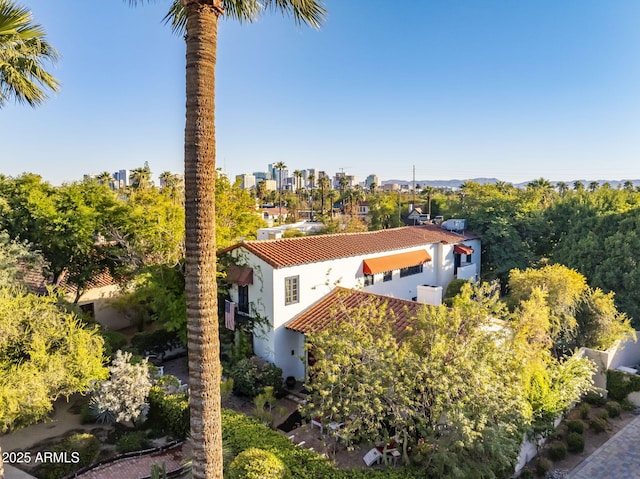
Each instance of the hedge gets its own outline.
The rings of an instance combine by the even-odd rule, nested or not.
[[[613,370],[607,370],[607,389],[609,398],[618,401],[624,400],[630,392],[640,391],[640,375],[630,375],[621,371]]]

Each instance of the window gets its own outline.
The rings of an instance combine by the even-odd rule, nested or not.
[[[372,274],[365,274],[364,277],[364,286],[369,286],[374,284],[374,275]]]
[[[383,281],[386,282],[391,281],[392,279],[392,271],[385,271],[383,275]]]
[[[238,285],[238,311],[242,313],[249,313],[249,300],[248,285]]]
[[[295,304],[299,302],[299,276],[294,276],[285,278],[285,305]]]
[[[417,265],[404,268],[400,269],[400,277],[404,277],[421,273],[423,272],[423,264],[419,264],[421,265]]]
[[[81,311],[87,315],[92,318],[95,318],[95,307],[93,302],[91,303],[87,303],[79,306]]]

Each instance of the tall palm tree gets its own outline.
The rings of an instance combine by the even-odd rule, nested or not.
[[[20,103],[26,103],[32,106],[38,105],[47,99],[46,89],[57,92],[60,85],[57,79],[44,69],[43,62],[55,63],[58,58],[58,52],[46,41],[44,29],[39,24],[34,24],[31,13],[28,9],[19,6],[11,0],[0,0],[0,108],[11,98]]]
[[[321,202],[321,215],[325,215],[325,196],[326,192],[330,187],[330,181],[328,177],[326,176],[321,176],[318,182],[320,190]]]
[[[282,195],[283,177],[282,179],[283,170],[286,169],[286,164],[281,161],[274,164],[274,168],[278,169],[278,179],[279,177],[278,186],[279,219],[279,223],[282,223]]]
[[[186,111],[185,134],[185,183],[186,261],[185,284],[187,311],[191,432],[193,461],[192,470],[194,479],[223,478],[220,388],[221,374],[219,351],[217,289],[216,283],[215,190],[216,169],[215,160],[215,69],[219,18],[224,15],[231,19],[250,22],[258,18],[265,9],[277,10],[292,16],[297,23],[319,27],[325,16],[325,8],[316,0],[174,0],[168,16],[175,31],[186,33]],[[144,0],[128,0],[133,4],[140,3]]]

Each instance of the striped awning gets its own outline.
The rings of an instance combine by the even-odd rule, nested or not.
[[[370,258],[363,261],[363,272],[366,274],[375,274],[418,265],[432,260],[431,256],[424,250],[418,250],[409,252],[383,256],[374,258]]]

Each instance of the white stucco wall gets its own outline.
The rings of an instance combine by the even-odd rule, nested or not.
[[[77,304],[80,306],[94,303],[94,320],[104,328],[110,330],[117,330],[126,328],[132,325],[131,320],[109,304],[108,300],[119,293],[119,287],[114,285],[88,289],[86,292],[82,294]],[[71,297],[70,300],[73,301],[76,297]]]
[[[254,282],[248,287],[251,312],[267,318],[269,326],[266,331],[254,331],[254,352],[259,356],[274,363],[283,369],[284,376],[293,376],[299,379],[304,378],[305,370],[304,335],[285,329],[288,322],[338,286],[349,288],[360,288],[367,292],[411,300],[417,296],[417,286],[423,284],[446,287],[454,277],[453,244],[431,243],[426,245],[390,251],[275,269],[264,261],[240,247],[232,253],[239,259],[238,263],[252,267]],[[363,260],[371,258],[426,249],[432,260],[424,264],[422,273],[401,278],[399,269],[393,271],[391,281],[384,282],[382,273],[374,275],[374,284],[364,288]],[[299,302],[285,306],[285,277],[299,277]],[[470,240],[464,242],[475,249],[472,258],[479,272],[479,241]],[[237,288],[231,288],[232,299],[237,302]]]

